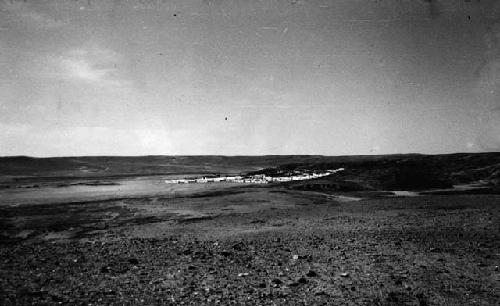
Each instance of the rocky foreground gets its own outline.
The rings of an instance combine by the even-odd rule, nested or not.
[[[328,202],[299,205],[285,209],[272,207],[247,213],[232,212],[218,217],[164,221],[150,224],[118,226],[93,231],[84,237],[46,240],[31,240],[5,243],[0,246],[0,304],[5,305],[218,305],[499,305],[500,291],[500,195],[464,195],[382,199],[343,203]]]

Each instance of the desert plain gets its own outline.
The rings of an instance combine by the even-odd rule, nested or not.
[[[500,305],[500,153],[477,154],[357,156],[326,157],[322,156],[179,156],[42,158],[18,157],[0,157],[0,304],[5,305],[456,305]],[[268,174],[341,168],[346,170],[327,177],[305,181],[264,184],[213,183],[209,184],[164,184],[167,179],[208,175]]]

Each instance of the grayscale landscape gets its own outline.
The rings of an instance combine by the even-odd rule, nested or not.
[[[500,306],[500,0],[0,0],[0,305],[153,305],[221,305]]]

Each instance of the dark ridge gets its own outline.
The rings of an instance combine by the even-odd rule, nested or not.
[[[326,157],[317,161],[302,163],[289,163],[273,168],[268,168],[252,172],[250,174],[265,174],[271,176],[291,175],[297,171],[320,171],[331,169],[346,168],[343,172],[319,179],[287,184],[289,188],[298,190],[335,191],[390,190],[417,190],[449,188],[457,184],[481,183],[496,186],[500,184],[500,153],[459,153],[443,155],[423,155],[417,154],[378,156],[360,156]]]

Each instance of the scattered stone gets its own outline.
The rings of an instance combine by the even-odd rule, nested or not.
[[[360,273],[361,269],[349,267],[356,260],[373,260],[365,254],[383,250],[375,243],[362,251],[345,247],[345,234],[340,235],[336,232],[331,236],[339,236],[326,242],[320,247],[316,248],[309,245],[307,250],[300,244],[311,239],[307,237],[284,232],[281,239],[258,232],[256,237],[250,236],[251,241],[232,240],[233,236],[224,239],[220,244],[205,240],[192,242],[191,233],[186,231],[186,237],[172,243],[163,239],[115,239],[110,236],[109,242],[102,248],[100,240],[89,235],[83,242],[76,241],[65,244],[20,244],[14,248],[2,248],[2,272],[7,275],[5,304],[58,304],[121,304],[127,301],[138,305],[142,299],[145,304],[226,304],[233,300],[235,304],[303,303],[318,304],[359,302],[376,305],[428,305],[434,303],[438,287],[427,287],[418,274],[421,270],[419,261],[424,260],[433,273],[449,266],[449,278],[462,276],[461,270],[454,269],[454,258],[441,254],[425,254],[429,247],[423,250],[425,258],[414,261],[411,273],[408,269],[412,261],[401,263],[400,258],[391,256],[391,252],[376,255],[383,260],[381,265],[367,273]],[[481,269],[486,276],[498,275],[498,263],[494,263],[495,252],[489,260],[485,255],[471,264],[486,267]],[[494,282],[487,282],[481,294],[464,294],[463,299],[477,299],[479,303],[493,300],[485,292],[494,288]],[[328,268],[333,270],[332,278],[327,278],[327,272],[315,264],[301,261],[312,257],[324,265],[326,259],[331,259]],[[461,277],[465,286],[475,285],[475,277]],[[364,301],[367,290],[375,290],[376,294]],[[398,234],[400,230],[381,237],[385,239]],[[348,258],[348,264],[343,265],[339,257]],[[456,291],[463,294],[465,287],[460,287]],[[445,246],[451,250],[462,245]],[[354,271],[352,280],[348,271]],[[427,295],[417,294],[421,290]],[[191,254],[184,257],[184,251]],[[359,243],[368,243],[363,239]],[[449,260],[451,265],[444,265]]]

